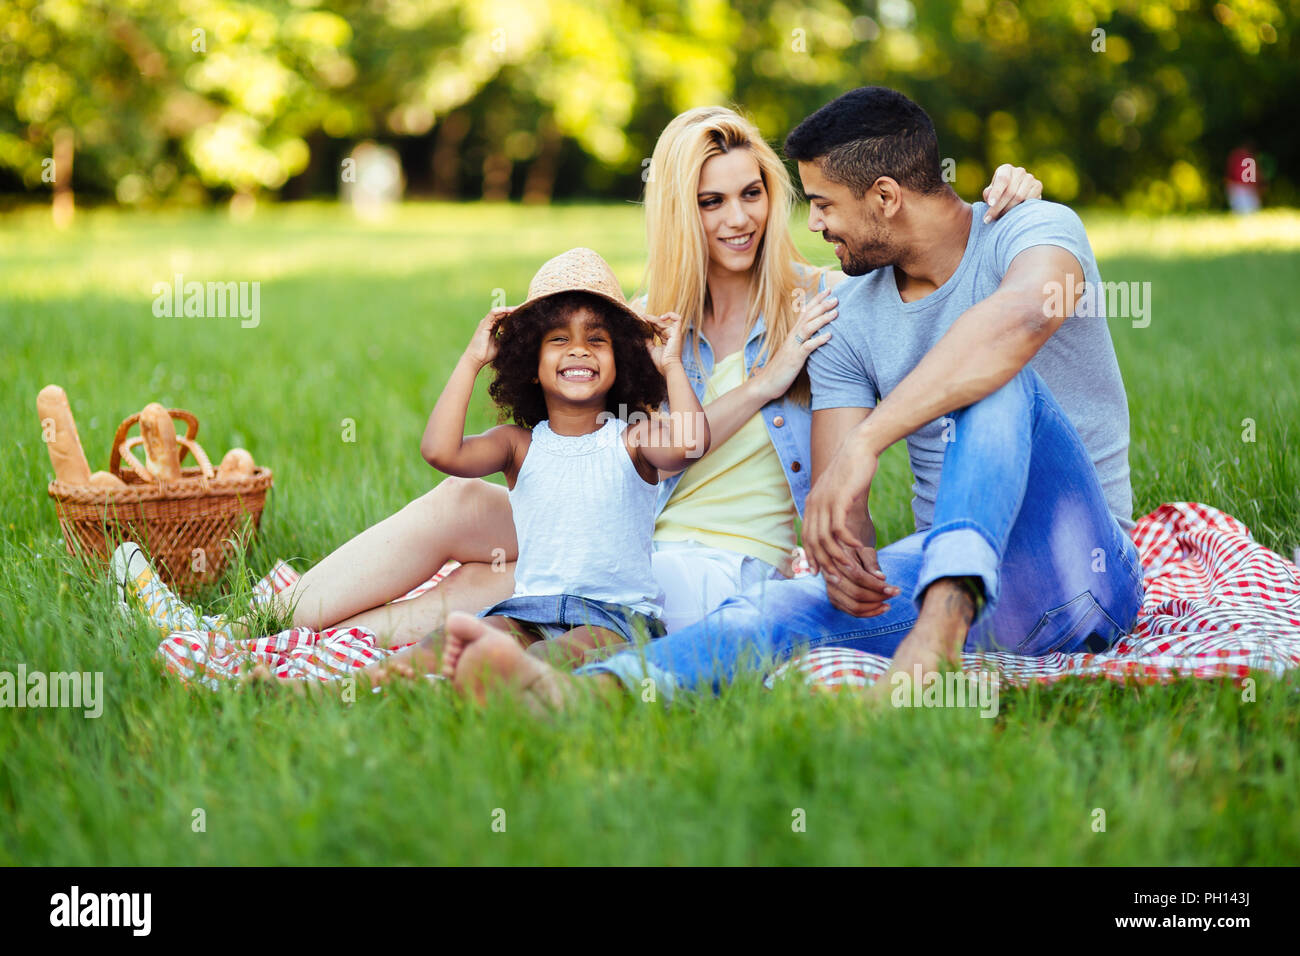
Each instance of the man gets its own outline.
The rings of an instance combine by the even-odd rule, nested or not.
[[[1031,200],[988,225],[983,204],[967,205],[943,182],[934,125],[920,107],[895,91],[872,86],[847,93],[810,116],[786,138],[786,154],[796,161],[810,205],[809,226],[831,242],[845,272],[832,339],[809,358],[813,392],[813,489],[805,505],[804,543],[818,576],[764,584],[726,602],[701,622],[645,647],[578,670],[595,688],[641,690],[649,678],[665,698],[682,689],[713,690],[743,667],[767,667],[803,646],[843,646],[893,656],[892,672],[932,672],[968,649],[1000,649],[1031,655],[1108,647],[1130,628],[1141,602],[1141,567],[1131,539],[1127,401],[1104,315],[1097,266],[1080,220],[1063,205]],[[527,660],[472,618],[448,620],[449,639],[466,644],[456,682],[474,693],[495,679],[551,704],[561,703],[579,682]],[[915,533],[876,552],[868,498],[880,453],[905,438],[914,478]]]

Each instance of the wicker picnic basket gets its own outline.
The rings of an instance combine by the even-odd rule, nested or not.
[[[105,561],[118,542],[128,539],[139,544],[152,559],[164,580],[186,595],[220,576],[230,556],[230,540],[247,527],[250,535],[257,529],[273,477],[271,470],[258,465],[250,476],[218,477],[203,449],[194,441],[199,423],[191,412],[169,408],[169,415],[186,423],[186,441],[181,442],[182,460],[192,450],[198,465],[183,468],[180,481],[159,483],[130,452],[143,441],[138,435],[127,440],[127,432],[141,417],[137,412],[119,424],[111,450],[109,470],[128,485],[124,490],[71,486],[54,479],[48,486],[69,551],[89,561]]]

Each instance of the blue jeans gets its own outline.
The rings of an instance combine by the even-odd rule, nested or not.
[[[832,606],[822,576],[762,582],[727,600],[703,620],[641,648],[580,669],[579,674],[613,673],[637,693],[649,677],[666,700],[678,689],[714,692],[743,668],[767,669],[807,647],[846,647],[890,657],[913,626],[925,588],[939,578],[972,576],[982,580],[987,601],[968,633],[965,650],[1001,650],[1037,657],[1056,651],[1106,650],[1131,628],[1142,601],[1142,571],[1135,545],[1108,509],[1096,471],[1076,431],[1040,377],[1028,367],[1004,387],[952,415],[954,441],[945,451],[932,526],[881,549],[877,557],[888,582],[902,589],[886,613],[861,619]]]

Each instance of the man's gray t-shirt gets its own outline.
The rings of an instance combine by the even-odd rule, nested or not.
[[[982,221],[988,206],[974,203],[970,235],[958,269],[940,288],[915,302],[902,302],[891,266],[846,279],[836,287],[839,315],[827,328],[835,333],[829,342],[812,353],[809,362],[813,410],[842,407],[872,408],[896,387],[965,310],[994,293],[1015,257],[1029,247],[1054,244],[1072,253],[1081,266],[1091,294],[1100,291],[1100,275],[1081,220],[1068,206],[1033,199],[1017,206],[989,225]],[[1111,512],[1127,530],[1132,528],[1132,498],[1128,458],[1129,418],[1125,391],[1104,313],[1104,295],[1090,294],[1091,305],[1068,317],[1030,362],[1074,425],[1095,466]],[[945,446],[942,418],[930,422],[906,439],[914,481],[913,511],[918,532],[930,528]]]

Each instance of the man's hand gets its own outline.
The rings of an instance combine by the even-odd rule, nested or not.
[[[851,550],[852,563],[850,569],[827,580],[828,597],[836,608],[858,617],[873,617],[886,612],[891,608],[888,601],[899,594],[899,589],[887,583],[885,576],[879,565],[876,548],[870,546]]]
[[[822,573],[827,582],[829,598],[837,608],[860,617],[875,616],[888,608],[886,601],[899,593],[899,589],[887,583],[877,561],[874,530],[868,510],[870,488],[877,466],[875,454],[851,448],[842,448],[818,479],[806,502],[803,533],[804,545],[813,570]]]

